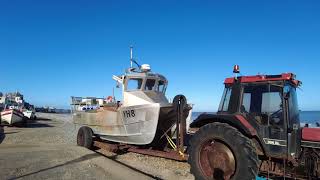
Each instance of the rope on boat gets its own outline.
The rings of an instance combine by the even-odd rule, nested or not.
[[[172,148],[176,151],[177,150],[177,146],[176,145],[173,141],[167,134],[168,133],[163,134],[165,135],[168,142]],[[184,158],[185,156],[183,152],[182,153],[180,149],[179,151],[178,151],[180,155]]]

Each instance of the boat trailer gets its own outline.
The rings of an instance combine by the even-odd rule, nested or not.
[[[179,152],[176,151],[171,149],[167,149],[166,151],[155,150],[151,148],[148,149],[139,147],[135,145],[121,144],[112,144],[107,142],[99,141],[94,141],[94,147],[95,147],[106,150],[112,152],[116,153],[123,152],[131,152],[139,154],[147,155],[157,157],[179,161],[187,161],[188,156],[185,153],[184,156],[181,156]]]

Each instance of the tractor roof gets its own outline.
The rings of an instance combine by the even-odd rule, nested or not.
[[[241,76],[237,78],[234,77],[228,78],[225,79],[224,84],[228,84],[230,85],[238,81],[238,82],[243,83],[250,83],[259,82],[278,81],[289,81],[294,85],[297,87],[301,85],[301,81],[295,79],[296,77],[297,76],[292,73],[281,73],[283,74],[275,75],[264,75],[246,76]]]

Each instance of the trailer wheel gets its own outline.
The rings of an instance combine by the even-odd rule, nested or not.
[[[235,128],[227,124],[221,123],[212,123],[204,126],[190,139],[189,156],[188,162],[191,166],[191,173],[196,177],[194,178],[203,180],[208,179],[222,180],[235,179],[250,180],[255,179],[258,172],[258,157],[254,149],[255,149],[251,140],[246,137]]]
[[[84,126],[80,128],[77,135],[77,144],[78,146],[82,146],[88,149],[92,149],[93,147],[93,133],[91,129],[88,127]]]

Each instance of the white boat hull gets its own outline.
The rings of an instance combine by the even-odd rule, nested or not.
[[[24,110],[23,115],[29,119],[34,119],[35,115],[33,114],[36,114],[32,111],[25,111]]]
[[[19,111],[15,110],[8,110],[1,112],[1,119],[2,123],[5,123],[11,125],[21,122],[22,122],[24,116],[22,115],[24,114]]]
[[[160,111],[160,105],[157,103],[153,104],[143,105],[124,107],[121,107],[117,110],[110,110],[105,109],[92,112],[74,112],[74,123],[90,127],[94,133],[100,136],[100,138],[111,141],[130,144],[143,145],[150,144],[153,140],[155,136],[157,128],[158,123],[158,119]]]

